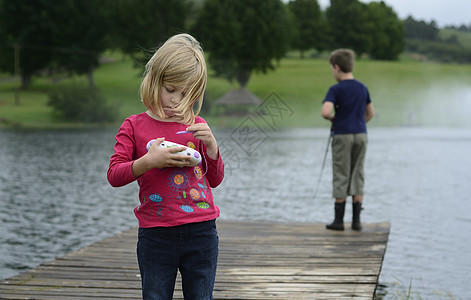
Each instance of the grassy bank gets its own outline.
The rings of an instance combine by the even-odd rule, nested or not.
[[[369,88],[378,116],[372,121],[371,126],[428,125],[460,125],[467,120],[469,112],[471,69],[469,65],[462,65],[427,63],[404,59],[399,62],[390,62],[363,60],[357,61],[354,74],[356,78],[364,82]],[[277,69],[267,74],[253,74],[248,86],[251,91],[263,101],[274,92],[290,108],[292,114],[279,119],[276,125],[282,127],[310,127],[329,126],[319,115],[321,102],[329,86],[335,83],[326,59],[303,59],[291,57],[281,60]],[[74,84],[87,85],[84,77],[66,78],[57,78],[45,77],[35,78],[29,90],[19,92],[20,105],[15,105],[15,93],[20,81],[10,79],[5,75],[0,75],[0,126],[45,127],[81,127],[85,124],[64,124],[53,119],[51,107],[47,106],[49,92],[62,85]],[[139,99],[138,92],[140,81],[140,71],[132,67],[132,62],[117,55],[114,61],[101,66],[94,73],[96,84],[107,100],[120,106],[120,117],[118,123],[128,115],[143,112],[144,108]],[[241,119],[221,116],[212,102],[227,92],[237,87],[236,83],[230,83],[222,79],[211,76],[208,81],[207,94],[210,110],[202,114],[214,127],[223,124],[235,124]],[[450,118],[450,111],[456,115]],[[466,110],[462,111],[465,103]],[[445,109],[449,112],[444,114]]]

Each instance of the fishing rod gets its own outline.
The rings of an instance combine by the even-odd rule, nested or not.
[[[327,144],[326,149],[323,160],[317,184],[314,195],[314,199],[315,201],[318,191],[322,178],[323,170],[324,170],[328,152],[331,142],[333,135],[333,127],[331,127],[330,133]]]

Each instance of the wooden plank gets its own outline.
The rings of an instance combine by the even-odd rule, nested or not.
[[[291,224],[264,222],[218,221],[218,229],[220,237],[220,251],[214,295],[216,299],[373,299],[385,252],[389,233],[389,223],[365,224],[362,232],[347,230],[343,232],[327,231],[323,224]],[[140,299],[140,278],[135,251],[137,239],[136,227],[64,256],[43,264],[36,268],[0,282],[0,295],[2,299]],[[181,288],[181,281],[178,277],[174,299],[183,299]]]

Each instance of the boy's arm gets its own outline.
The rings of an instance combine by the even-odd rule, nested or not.
[[[325,101],[322,106],[321,112],[321,116],[325,119],[330,121],[333,122],[335,116],[332,114],[334,106],[333,102],[327,101]]]
[[[371,103],[367,104],[365,112],[365,121],[367,122],[371,120],[373,118],[374,114],[374,108],[372,103],[370,102]]]

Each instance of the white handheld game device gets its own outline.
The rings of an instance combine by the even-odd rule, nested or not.
[[[190,163],[189,167],[193,167],[199,164],[200,164],[201,160],[202,160],[201,156],[199,152],[193,149],[183,145],[176,143],[167,141],[163,141],[159,146],[159,147],[164,148],[181,147],[185,147],[186,149],[182,151],[176,152],[176,154],[180,154],[189,156],[190,158],[189,163],[190,161]],[[146,146],[146,150],[149,151],[149,150],[152,145],[156,140],[154,139],[148,142]]]

